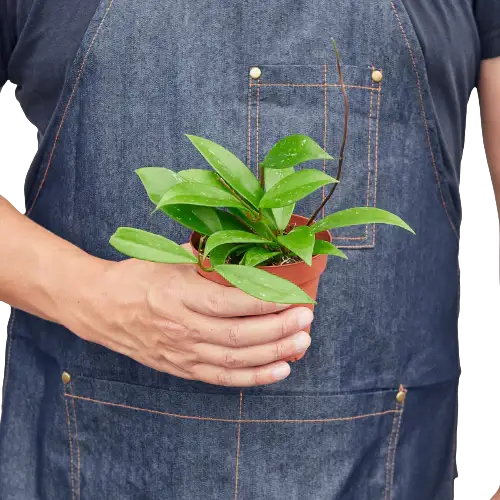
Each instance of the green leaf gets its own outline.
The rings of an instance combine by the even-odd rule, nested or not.
[[[151,201],[156,205],[164,194],[174,185],[183,181],[183,178],[173,171],[166,168],[158,167],[146,167],[134,170],[142,182]]]
[[[320,147],[314,140],[307,136],[299,134],[288,136],[282,139],[275,144],[266,156],[262,164],[266,168],[275,169],[290,168],[307,161],[324,159],[329,160],[333,158]]]
[[[228,185],[257,208],[260,200],[263,195],[263,191],[258,180],[247,166],[231,152],[214,142],[204,138],[191,135],[186,135],[189,139],[216,172],[226,181]]]
[[[207,240],[205,246],[205,255],[209,255],[212,250],[218,246],[230,243],[242,243],[265,244],[273,244],[273,242],[260,236],[249,232],[236,230],[227,230],[225,231],[220,231],[211,235]]]
[[[289,168],[277,169],[264,169],[265,182],[266,190],[268,190],[284,178],[294,173],[294,167]],[[276,223],[277,229],[282,230],[286,229],[295,208],[295,203],[281,208],[277,208],[271,209]]]
[[[245,226],[238,221],[235,217],[225,211],[210,207],[206,207],[193,205],[173,205],[166,206],[161,209],[164,213],[184,226],[203,235],[209,235],[215,232],[223,230],[234,229],[244,230]]]
[[[180,264],[185,263],[196,263],[197,259],[189,252],[174,242],[162,236],[145,231],[137,229],[125,227],[121,227],[110,237],[110,244],[118,251],[130,257],[153,262],[162,263]]]
[[[175,185],[170,188],[161,199],[157,206],[158,209],[168,205],[185,204],[216,207],[232,207],[245,208],[240,201],[225,189],[194,182],[189,182],[185,181]]]
[[[309,226],[299,226],[286,235],[278,236],[279,243],[287,248],[302,259],[308,266],[312,265],[312,258],[315,241],[315,234]]]
[[[260,201],[260,207],[269,208],[276,208],[285,207],[307,196],[322,186],[338,182],[337,180],[321,171],[308,169],[296,172],[284,178],[267,191]]]
[[[387,211],[378,208],[368,207],[357,207],[333,213],[312,225],[311,227],[316,233],[321,231],[350,226],[378,223],[393,225],[398,226],[414,234],[415,233],[408,224],[399,217]]]
[[[238,245],[230,243],[229,244],[221,245],[213,249],[210,255],[210,264],[213,266],[224,264],[230,254]]]
[[[322,240],[315,240],[314,248],[313,251],[313,255],[317,255],[322,254],[337,256],[347,260],[347,257],[344,252],[343,252],[338,248],[334,245],[329,242]]]
[[[179,172],[179,176],[181,180],[194,182],[198,182],[203,184],[212,186],[217,188],[221,188],[225,189],[221,183],[218,176],[215,172],[207,170],[201,169],[188,169]]]
[[[246,252],[244,257],[241,262],[243,264],[249,266],[257,266],[276,256],[281,253],[276,251],[275,252],[267,250],[266,248],[259,246],[253,246]]]
[[[225,264],[216,266],[215,270],[229,282],[234,286],[252,296],[264,301],[288,304],[315,304],[316,302],[304,292],[301,288],[289,281],[258,268],[247,266]]]

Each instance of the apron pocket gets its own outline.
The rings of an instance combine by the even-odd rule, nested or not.
[[[260,78],[249,78],[248,106],[249,110],[247,164],[258,176],[258,165],[276,141],[289,134],[304,134],[313,138],[333,156],[338,157],[342,141],[344,124],[344,103],[333,54],[333,62],[329,65],[258,65]],[[354,66],[344,65],[342,69],[349,102],[349,130],[340,185],[324,210],[323,216],[335,211],[356,206],[376,206],[376,196],[378,173],[379,120],[382,91],[382,82],[374,83],[372,76],[375,66]],[[334,243],[341,248],[372,248],[375,244],[375,227],[370,225],[333,230]],[[296,212],[309,217],[319,205],[330,187],[326,186],[297,204]],[[338,160],[310,162],[299,168],[323,169],[328,174],[336,178]]]
[[[405,389],[334,395],[285,395],[218,394],[172,391],[74,376],[64,387],[70,433],[70,458],[69,471],[75,499],[113,498],[128,499],[145,498],[150,499],[163,498],[185,500],[211,499],[246,500],[280,500],[286,498],[309,498],[317,500],[385,500],[391,497],[395,459],[404,403]]]

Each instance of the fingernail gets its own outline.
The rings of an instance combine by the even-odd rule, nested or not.
[[[272,370],[272,375],[275,380],[280,380],[286,378],[290,373],[290,367],[288,363],[283,363],[285,364],[281,364]]]
[[[295,340],[295,348],[296,352],[301,352],[305,350],[309,347],[311,342],[311,338],[310,335],[305,332],[302,332]]]
[[[304,308],[298,312],[297,317],[298,327],[301,329],[306,327],[310,325],[312,321],[314,316],[311,310]]]

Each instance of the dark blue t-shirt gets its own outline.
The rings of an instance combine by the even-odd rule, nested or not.
[[[404,0],[404,4],[414,25],[424,53],[431,91],[433,97],[445,152],[454,164],[458,164],[462,153],[465,128],[465,117],[468,98],[475,85],[481,59],[500,56],[500,0]],[[16,95],[27,117],[38,129],[40,137],[44,132],[59,100],[66,72],[74,57],[88,24],[100,0],[0,0],[0,89],[8,79],[17,85]]]

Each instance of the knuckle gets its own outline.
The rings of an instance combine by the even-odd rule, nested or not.
[[[262,370],[255,370],[254,374],[253,375],[253,385],[257,386],[265,384],[264,383],[264,378]]]
[[[284,347],[282,343],[280,342],[279,342],[275,344],[274,348],[275,360],[279,360],[283,358],[284,356]]]
[[[217,384],[223,386],[227,386],[231,385],[231,377],[230,373],[226,370],[221,370],[216,373],[216,378]]]
[[[281,318],[280,321],[280,332],[281,338],[284,338],[288,336],[290,331],[290,321],[285,318]]]
[[[240,326],[237,322],[235,322],[229,327],[228,332],[228,337],[230,345],[238,347],[240,344],[241,331]]]
[[[216,315],[220,315],[223,311],[227,301],[226,294],[225,290],[221,290],[221,291],[214,293],[209,294],[207,298],[208,303],[208,307],[211,312]]]
[[[224,366],[231,368],[238,368],[244,366],[244,361],[236,357],[230,352],[228,350],[224,356]]]

